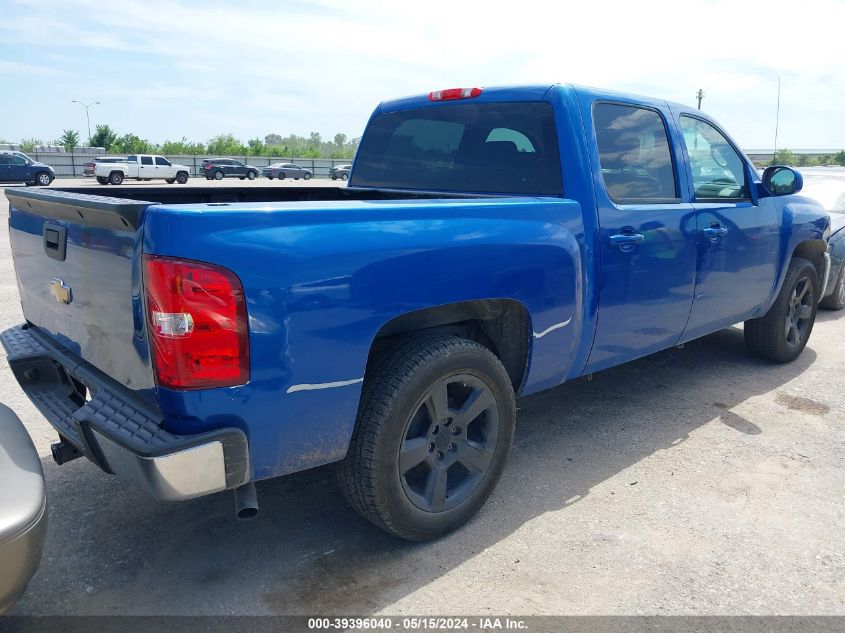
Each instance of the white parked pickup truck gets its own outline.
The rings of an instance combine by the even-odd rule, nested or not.
[[[183,165],[173,164],[163,156],[155,155],[129,155],[125,162],[103,162],[96,165],[94,171],[98,183],[104,185],[108,184],[119,185],[126,179],[144,180],[163,179],[170,184],[176,182],[180,184],[187,183],[190,173],[189,167]]]

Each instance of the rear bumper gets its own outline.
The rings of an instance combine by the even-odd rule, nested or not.
[[[0,333],[0,339],[8,355],[8,362],[22,389],[61,437],[105,471],[130,481],[152,496],[166,500],[188,499],[240,486],[249,481],[248,439],[240,428],[223,428],[194,435],[176,435],[161,428],[162,415],[155,407],[64,348],[33,326],[21,325]]]

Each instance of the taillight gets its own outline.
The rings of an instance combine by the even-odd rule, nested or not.
[[[483,89],[475,87],[476,88],[457,88],[435,91],[430,92],[428,97],[430,101],[452,100],[478,97],[481,93]]]
[[[249,379],[249,347],[246,308],[242,286],[236,275],[225,268],[202,262],[150,255],[144,255],[144,281],[146,292],[148,327],[157,384],[171,389],[198,389],[233,386],[246,383]]]

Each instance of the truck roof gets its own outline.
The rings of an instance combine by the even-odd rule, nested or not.
[[[534,101],[545,100],[553,89],[558,88],[574,90],[579,93],[609,99],[618,99],[629,100],[644,103],[658,103],[667,104],[683,109],[690,109],[690,106],[661,99],[623,92],[566,83],[552,83],[546,84],[482,87],[482,91],[477,97],[473,97],[471,101],[480,103],[498,101]],[[436,105],[429,98],[429,93],[398,98],[382,102],[376,109],[376,113],[382,112],[403,110]]]

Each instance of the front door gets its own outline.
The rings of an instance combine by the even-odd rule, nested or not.
[[[30,180],[32,177],[29,173],[27,161],[20,156],[10,155],[8,156],[9,166],[9,181],[16,182],[22,182]]]
[[[642,107],[634,104],[598,102],[592,106],[596,153],[591,161],[601,167],[593,172],[598,209],[601,270],[597,328],[586,371],[595,371],[631,360],[675,344],[683,331],[692,303],[696,256],[695,216],[692,205],[684,199],[676,165],[681,161],[676,142],[672,143],[666,113],[659,107]]]
[[[777,276],[776,265],[779,259],[780,237],[777,202],[774,197],[756,199],[751,189],[750,167],[741,154],[716,126],[693,113],[682,113],[677,117],[688,158],[688,177],[692,187],[691,198],[696,211],[698,238],[697,271],[693,307],[682,340],[690,340],[744,320],[756,313],[771,294],[773,283]]]

